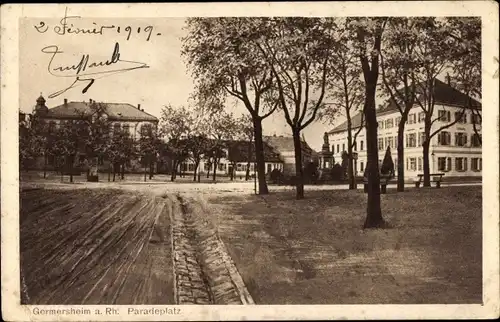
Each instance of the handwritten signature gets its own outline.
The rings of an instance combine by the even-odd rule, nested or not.
[[[61,36],[69,34],[81,35],[85,34],[90,35],[102,35],[107,30],[113,30],[119,34],[123,32],[127,36],[126,40],[129,41],[134,31],[138,33],[136,34],[146,33],[147,35],[146,41],[150,41],[154,31],[154,27],[150,25],[143,28],[139,27],[107,25],[99,25],[93,21],[93,27],[75,27],[75,24],[82,16],[68,16],[68,8],[66,7],[64,16],[57,25],[52,28],[53,32]],[[44,33],[49,30],[49,26],[44,21],[40,21],[39,24],[33,27],[40,33]],[[157,32],[155,36],[161,36],[161,33]]]
[[[121,59],[119,43],[116,42],[110,58],[104,61],[92,61],[90,54],[83,54],[79,62],[75,64],[63,66],[59,65],[56,66],[56,56],[60,56],[63,52],[57,45],[50,45],[42,48],[41,52],[51,55],[50,61],[47,66],[48,72],[52,75],[56,77],[74,78],[74,82],[69,87],[55,92],[49,95],[49,98],[54,98],[79,85],[83,82],[87,84],[82,91],[82,93],[86,93],[89,88],[93,85],[96,79],[113,75],[119,73],[145,68],[150,68],[147,64],[139,62],[126,60]],[[119,64],[129,66],[127,67],[116,68]],[[113,66],[110,68],[106,68],[109,66]]]

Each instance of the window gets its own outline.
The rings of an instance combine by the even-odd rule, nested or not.
[[[418,138],[418,146],[422,146],[425,140],[425,132],[420,132]]]
[[[56,127],[56,122],[52,121],[50,121],[49,124],[49,130],[48,128],[49,133],[53,133],[55,131]]]
[[[385,147],[387,148],[388,145],[391,149],[394,149],[394,137],[390,136],[392,137],[386,137],[385,140]]]
[[[450,132],[443,131],[439,133],[438,134],[438,145],[440,145],[447,146],[451,144],[451,136]]]
[[[207,163],[204,163],[204,171],[210,171],[211,169],[211,164]]]
[[[114,123],[113,128],[113,133],[118,134],[120,132],[121,128],[121,124],[119,123]]]
[[[267,171],[269,174],[272,170],[272,165],[271,164],[267,164]]]
[[[474,114],[475,113],[471,114],[471,123],[474,124],[481,124],[481,119],[480,115]]]
[[[342,151],[346,151],[345,148],[345,143],[343,143],[342,146]]]
[[[353,150],[356,151],[357,151],[357,143],[358,142],[354,141]]]
[[[415,124],[416,122],[416,116],[413,112],[412,114],[409,114],[408,117],[408,124]]]
[[[461,158],[455,158],[455,165],[456,171],[462,172],[467,171],[467,158],[465,158],[459,157]]]
[[[384,142],[383,138],[378,138],[378,150],[384,150]]]
[[[363,151],[364,147],[364,141],[360,141],[360,151]]]
[[[340,151],[340,146],[341,145],[337,144],[337,153],[341,152]]]
[[[438,160],[438,171],[441,171],[446,172],[451,170],[451,158],[441,157],[439,157]]]
[[[442,122],[450,122],[451,120],[451,115],[450,111],[440,110],[438,112],[438,119]]]
[[[425,112],[419,112],[418,115],[418,123],[424,122],[425,120]]]
[[[477,134],[473,134],[471,137],[471,146],[474,147],[480,147],[481,145],[481,136]]]
[[[424,158],[420,157],[418,159],[417,165],[418,171],[422,171],[423,167],[423,159]]]
[[[417,162],[416,158],[407,158],[407,165],[406,169],[409,171],[416,171],[416,162]]]
[[[463,147],[467,145],[467,137],[466,133],[462,133],[458,132],[456,133],[455,134],[455,145],[458,146]]]
[[[455,112],[455,119],[457,122],[458,123],[463,124],[467,123],[467,116],[465,112]]]
[[[238,163],[236,167],[236,171],[244,171],[243,166],[243,164],[239,163]]]
[[[396,136],[394,136],[394,146],[396,150],[398,147],[398,137]]]
[[[387,119],[385,122],[385,128],[392,128],[394,125],[394,121],[391,117],[391,119]]]
[[[482,169],[482,159],[480,158],[471,158],[471,170],[477,172],[481,171]]]
[[[141,126],[140,135],[143,136],[151,135],[152,131],[152,129],[151,124],[144,124]]]
[[[128,124],[124,124],[123,126],[123,130],[125,134],[130,134],[130,125]]]
[[[194,164],[193,163],[189,163],[188,166],[188,170],[186,171],[194,171]]]
[[[360,164],[360,171],[364,171],[364,162],[361,161]]]
[[[384,122],[383,121],[379,121],[378,123],[378,127],[379,129],[383,129],[384,128],[383,124],[384,126]]]
[[[411,134],[406,134],[406,147],[416,147],[416,133],[409,133]]]

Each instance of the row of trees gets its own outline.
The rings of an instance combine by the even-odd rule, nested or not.
[[[454,80],[466,94],[480,94],[480,20],[476,18],[412,18],[387,17],[317,18],[290,17],[286,18],[191,18],[187,20],[188,35],[183,39],[183,54],[196,82],[195,100],[207,113],[224,110],[226,101],[230,96],[242,102],[252,120],[259,181],[259,194],[268,193],[265,178],[262,133],[262,121],[277,110],[282,113],[294,138],[297,180],[296,185],[296,199],[304,198],[304,189],[300,134],[303,129],[319,118],[332,120],[342,113],[347,119],[350,188],[355,188],[352,151],[359,129],[353,130],[351,118],[359,109],[362,113],[367,140],[368,201],[365,227],[379,227],[384,225],[380,205],[380,183],[378,159],[376,103],[377,94],[388,97],[401,113],[401,121],[398,125],[398,190],[404,190],[403,143],[404,126],[410,108],[417,103],[425,114],[424,171],[424,185],[430,185],[428,151],[430,139],[449,124],[431,133],[434,114],[434,89],[436,78],[445,70],[449,69]]]
[[[116,177],[116,173],[120,173],[123,179],[126,162],[134,158],[140,158],[145,169],[149,166],[151,175],[152,164],[156,157],[158,150],[162,148],[157,137],[154,127],[150,127],[142,132],[139,140],[134,140],[130,133],[121,127],[113,128],[113,123],[108,120],[106,112],[106,105],[94,102],[90,107],[90,111],[70,120],[63,120],[58,124],[52,122],[35,113],[27,120],[22,120],[19,125],[20,137],[19,151],[21,168],[29,168],[39,157],[43,157],[45,179],[49,157],[54,160],[56,167],[60,169],[61,175],[68,173],[70,177],[70,182],[73,182],[74,164],[83,162],[88,165],[87,178],[97,177],[99,160],[108,160],[110,164],[108,175],[108,181],[113,172],[113,182]],[[75,160],[79,156],[84,156],[83,160]]]
[[[149,169],[149,179],[153,177],[155,164],[171,162],[171,180],[174,181],[180,171],[180,165],[189,159],[194,163],[194,181],[199,180],[199,163],[204,158],[213,170],[213,181],[221,158],[227,157],[234,165],[243,159],[247,161],[246,180],[249,178],[249,165],[252,159],[252,150],[233,155],[226,155],[227,141],[238,140],[248,142],[247,146],[252,149],[253,132],[251,120],[246,116],[237,117],[223,111],[209,116],[181,107],[166,106],[162,110],[161,123],[157,126],[145,126],[140,132],[140,136],[136,139],[129,131],[107,118],[106,104],[93,102],[88,111],[71,120],[63,121],[57,126],[36,113],[26,122],[20,121],[20,160],[22,168],[27,168],[41,156],[44,160],[44,177],[46,176],[47,162],[49,158],[54,158],[62,174],[68,172],[73,183],[73,164],[83,161],[88,165],[88,177],[93,179],[97,176],[99,160],[109,160],[109,180],[113,172],[113,182],[118,172],[123,177],[126,164],[139,158],[144,169],[145,181]],[[77,156],[85,159],[76,161]],[[231,179],[235,178],[232,172]]]

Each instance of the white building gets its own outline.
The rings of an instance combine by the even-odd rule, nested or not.
[[[470,109],[466,109],[464,117],[455,124],[441,131],[431,139],[429,160],[431,173],[445,173],[445,177],[459,177],[470,176],[481,177],[482,163],[481,145],[474,128],[474,123],[479,134],[481,130],[480,119]],[[405,178],[414,178],[423,173],[423,155],[422,144],[424,136],[424,113],[420,106],[417,104],[410,110],[404,133]],[[435,89],[435,105],[432,120],[439,119],[432,124],[431,133],[445,125],[455,121],[462,113],[464,107],[469,98],[464,94],[443,82],[436,80]],[[391,104],[377,111],[379,160],[380,164],[389,145],[397,173],[397,136],[400,113],[395,105]],[[364,126],[361,122],[361,114],[357,113],[352,119],[353,129],[353,137],[361,125],[363,126],[356,139],[354,150],[359,154],[355,163],[355,172],[358,176],[362,176],[365,169],[367,159],[366,150],[366,132]],[[336,163],[340,163],[342,152],[347,150],[347,121],[328,132],[329,141],[332,145],[332,150]],[[472,99],[472,106],[481,114],[481,103]]]

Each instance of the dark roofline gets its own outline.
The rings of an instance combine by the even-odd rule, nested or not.
[[[105,104],[128,105],[149,116],[155,119],[153,120],[148,120],[140,118],[128,117],[123,117],[119,118],[112,116],[108,115],[110,120],[121,121],[138,121],[136,122],[145,121],[154,122],[159,123],[159,118],[143,110],[141,110],[136,106],[129,103],[107,102],[95,102],[98,103]],[[78,119],[79,117],[52,115],[49,117],[56,119]],[[82,103],[89,107],[89,102],[85,101],[69,101],[66,103]],[[52,107],[48,109],[49,114],[51,109],[58,108],[60,107],[65,108],[65,104],[59,104],[59,105]]]

